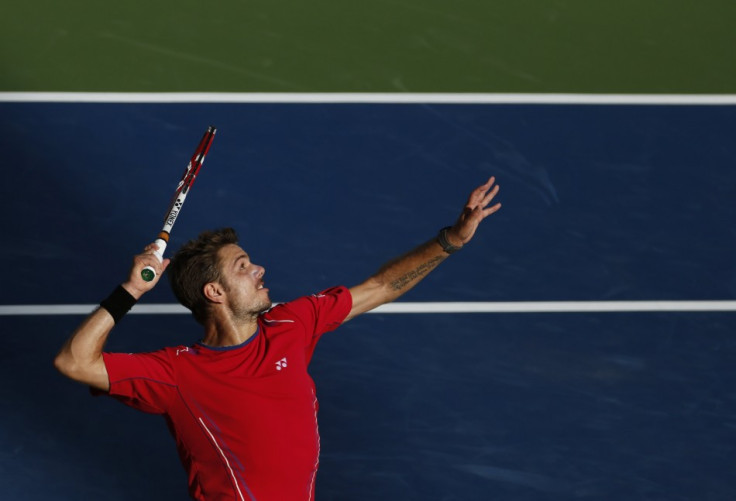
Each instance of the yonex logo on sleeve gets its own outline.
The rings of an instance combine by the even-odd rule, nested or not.
[[[285,368],[287,367],[287,358],[285,357],[275,363],[276,367],[276,370],[280,371]]]

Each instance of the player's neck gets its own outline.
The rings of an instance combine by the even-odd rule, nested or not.
[[[257,317],[246,320],[236,320],[230,316],[225,318],[214,318],[205,325],[205,331],[202,343],[208,346],[217,347],[237,346],[243,343],[252,337],[258,331]]]

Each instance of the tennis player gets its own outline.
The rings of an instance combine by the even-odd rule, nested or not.
[[[159,262],[153,253],[157,245],[151,244],[135,258],[128,278],[77,328],[55,359],[55,366],[63,374],[142,411],[163,415],[175,440],[181,460],[188,473],[189,493],[195,500],[286,501],[313,500],[320,447],[317,420],[318,403],[313,382],[306,370],[321,334],[333,330],[342,323],[404,294],[451,254],[470,242],[482,220],[499,210],[501,203],[491,204],[499,189],[492,178],[473,191],[455,224],[440,231],[438,236],[385,265],[364,282],[351,288],[339,286],[273,307],[264,280],[265,271],[239,245],[233,229],[205,232],[181,248],[172,259]],[[193,345],[166,348],[150,353],[108,353],[103,351],[108,334],[138,300],[154,287],[167,267],[174,294],[204,328],[202,341]],[[158,274],[152,282],[143,281],[140,270],[151,265]]]

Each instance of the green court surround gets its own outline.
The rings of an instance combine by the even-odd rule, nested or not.
[[[417,0],[339,1],[250,0],[246,1],[111,2],[27,0],[3,5],[5,25],[0,33],[0,91],[121,91],[153,92],[214,91],[247,92],[456,92],[593,93],[736,93],[736,21],[736,3],[731,0],[688,1],[636,0],[605,2],[594,0],[519,0],[514,2]]]

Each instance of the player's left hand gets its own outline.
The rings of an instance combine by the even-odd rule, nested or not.
[[[473,237],[480,223],[488,216],[498,211],[501,207],[501,203],[497,203],[489,207],[489,206],[499,192],[500,186],[495,184],[495,177],[491,177],[486,183],[473,190],[468,199],[462,212],[453,227],[448,231],[447,236],[448,240],[454,245],[461,246],[469,242]]]

